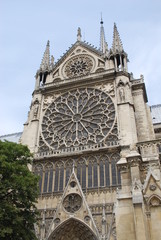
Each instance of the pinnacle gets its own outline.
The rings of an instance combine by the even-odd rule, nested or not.
[[[77,41],[81,41],[81,37],[82,37],[81,33],[81,29],[82,28],[78,27],[77,34]]]
[[[112,49],[112,50],[114,53],[118,52],[122,52],[123,50],[123,48],[122,41],[121,41],[119,33],[117,29],[116,23],[114,23],[113,40]]]
[[[101,18],[100,25],[101,23],[100,34],[100,48],[101,52],[106,53],[108,51],[108,47],[105,37],[104,29],[102,16],[101,14]]]
[[[45,51],[41,62],[40,69],[43,71],[48,70],[50,66],[50,43],[48,39]]]

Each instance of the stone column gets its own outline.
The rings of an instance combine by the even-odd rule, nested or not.
[[[134,213],[134,221],[136,237],[136,240],[147,240],[146,235],[146,230],[147,226],[145,226],[145,215],[143,211],[143,204],[142,185],[140,179],[140,172],[139,167],[141,160],[140,156],[137,152],[133,151],[127,157],[127,161],[129,165],[131,175],[132,191],[132,198]]]

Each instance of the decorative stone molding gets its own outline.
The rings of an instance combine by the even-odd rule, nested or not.
[[[93,215],[98,214],[102,215],[103,208],[103,204],[97,204],[93,205],[89,205],[89,207]],[[106,203],[104,206],[105,213],[107,214],[108,213],[112,213],[113,212],[114,204],[115,203]]]
[[[150,207],[157,207],[161,205],[161,200],[159,196],[155,195],[151,197],[150,198],[148,202]]]
[[[157,147],[161,146],[161,139],[159,139],[155,140],[149,141],[137,143],[137,147],[138,147],[141,153],[141,156],[144,157],[151,157],[152,155],[153,159],[155,157],[159,158],[159,148]]]
[[[142,191],[143,187],[140,181],[141,180],[138,180],[135,178],[132,184],[132,191]]]
[[[129,171],[129,166],[126,164],[119,164],[120,165],[117,165],[119,170],[121,171],[119,172],[125,173]]]
[[[54,215],[56,211],[56,208],[52,208],[54,209],[46,209],[45,212],[45,217],[48,218],[53,218]],[[44,209],[40,209],[42,210],[39,210],[41,218],[43,217]]]
[[[144,83],[144,79],[142,78],[138,79],[136,79],[131,81],[132,86],[133,85],[137,85],[143,83]]]
[[[135,158],[128,158],[127,161],[130,167],[135,167],[140,165],[141,159],[137,157]]]
[[[115,93],[114,84],[112,83],[107,84],[101,83],[103,84],[96,84],[95,86],[96,88],[101,90],[101,91],[105,92],[111,96],[113,99],[115,97]]]
[[[59,94],[54,93],[52,94],[46,94],[44,95],[43,104],[43,111],[45,111],[50,104],[58,97],[61,95]]]
[[[140,167],[140,171],[145,171],[147,174],[147,172],[149,169],[149,164],[147,163],[142,163],[141,161]]]

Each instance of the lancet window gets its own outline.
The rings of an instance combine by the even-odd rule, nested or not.
[[[53,175],[53,166],[52,164],[49,164],[45,165],[44,177],[43,190],[44,194],[46,192],[52,192]]]
[[[43,170],[43,166],[40,164],[39,164],[35,166],[34,173],[39,176],[39,184],[38,182],[39,188],[39,192],[43,191],[42,190],[42,184]]]
[[[74,165],[76,175],[78,179],[83,190],[88,189],[104,188],[115,187],[121,185],[121,180],[120,173],[117,167],[117,163],[120,157],[119,154],[103,154],[105,155],[86,156],[79,158],[72,159],[66,160],[58,160],[54,163],[49,163],[43,167],[41,164],[35,166],[35,173],[40,176],[39,185],[40,192],[44,194],[47,193],[63,191],[68,182],[72,172],[73,166]]]
[[[55,170],[55,175],[54,188],[54,192],[62,191],[63,190],[64,180],[64,163],[61,161],[60,161],[56,163]]]
[[[97,187],[98,187],[98,167],[97,160],[98,159],[94,158],[91,157],[88,162],[88,188]]]
[[[80,159],[77,163],[77,177],[82,187],[82,189],[85,189],[86,187],[86,164],[84,159]]]

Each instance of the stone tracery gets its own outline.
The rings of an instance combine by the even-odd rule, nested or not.
[[[86,55],[82,55],[84,54],[77,56],[76,56],[70,59],[67,63],[65,67],[65,73],[67,77],[74,77],[83,75],[87,75],[91,70],[93,66],[93,61],[91,57]]]
[[[73,213],[79,210],[81,206],[82,201],[81,197],[77,194],[73,193],[74,194],[70,194],[66,196],[63,202],[63,205],[66,211],[72,213]]]
[[[45,112],[42,123],[42,134],[45,141],[52,149],[63,149],[61,148],[80,146],[88,144],[96,144],[102,142],[108,135],[113,127],[115,120],[115,109],[114,104],[111,98],[107,94],[100,90],[91,88],[80,88],[82,89],[73,90],[64,94],[60,96],[52,103],[50,105]]]

